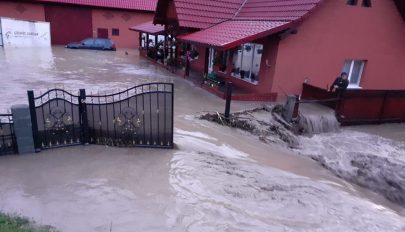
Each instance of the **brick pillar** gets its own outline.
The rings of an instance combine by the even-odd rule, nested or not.
[[[24,104],[19,105],[13,105],[11,108],[13,119],[15,134],[17,143],[18,151],[21,154],[30,153],[34,153],[35,151],[33,136],[31,119],[29,106]]]

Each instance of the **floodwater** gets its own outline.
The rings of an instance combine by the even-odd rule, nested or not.
[[[51,225],[62,231],[88,232],[109,231],[117,232],[146,231],[339,231],[405,231],[404,210],[376,194],[339,179],[310,159],[296,155],[281,147],[265,144],[244,132],[195,119],[192,115],[202,111],[223,111],[224,101],[179,78],[139,57],[136,51],[130,50],[127,56],[124,51],[108,52],[70,50],[53,46],[52,50],[28,49],[0,50],[0,77],[2,85],[0,92],[0,109],[6,109],[12,104],[26,103],[26,89],[33,89],[38,93],[57,86],[73,91],[82,88],[92,92],[112,92],[141,83],[155,81],[175,82],[175,138],[176,148],[172,150],[114,148],[103,146],[77,146],[44,151],[36,154],[7,156],[0,157],[0,211],[19,214],[32,218],[40,223]],[[258,103],[232,102],[232,111],[256,107]]]
[[[300,105],[299,112],[299,118],[300,116],[299,124],[302,129],[302,133],[311,135],[316,134],[331,132],[335,132],[339,131],[339,123],[335,116],[335,111],[325,106],[319,104],[313,103],[306,103]]]

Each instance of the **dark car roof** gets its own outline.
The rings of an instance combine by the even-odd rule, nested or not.
[[[110,39],[108,38],[87,38],[83,40],[93,39],[94,40],[108,41],[113,43],[114,42]]]

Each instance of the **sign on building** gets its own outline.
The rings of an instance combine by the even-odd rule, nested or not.
[[[51,46],[51,41],[50,26],[49,22],[31,21],[27,21],[19,20],[8,18],[0,18],[0,46],[9,47],[47,47]]]

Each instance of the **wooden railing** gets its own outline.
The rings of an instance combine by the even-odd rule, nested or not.
[[[335,109],[338,120],[344,125],[353,124],[382,123],[387,122],[405,122],[405,90],[364,90],[360,89],[352,90],[346,90],[339,100],[329,102],[324,100],[329,99],[336,98],[335,93],[328,92],[327,90],[314,86],[308,84],[304,84],[301,99],[306,100],[322,100],[321,103]]]

